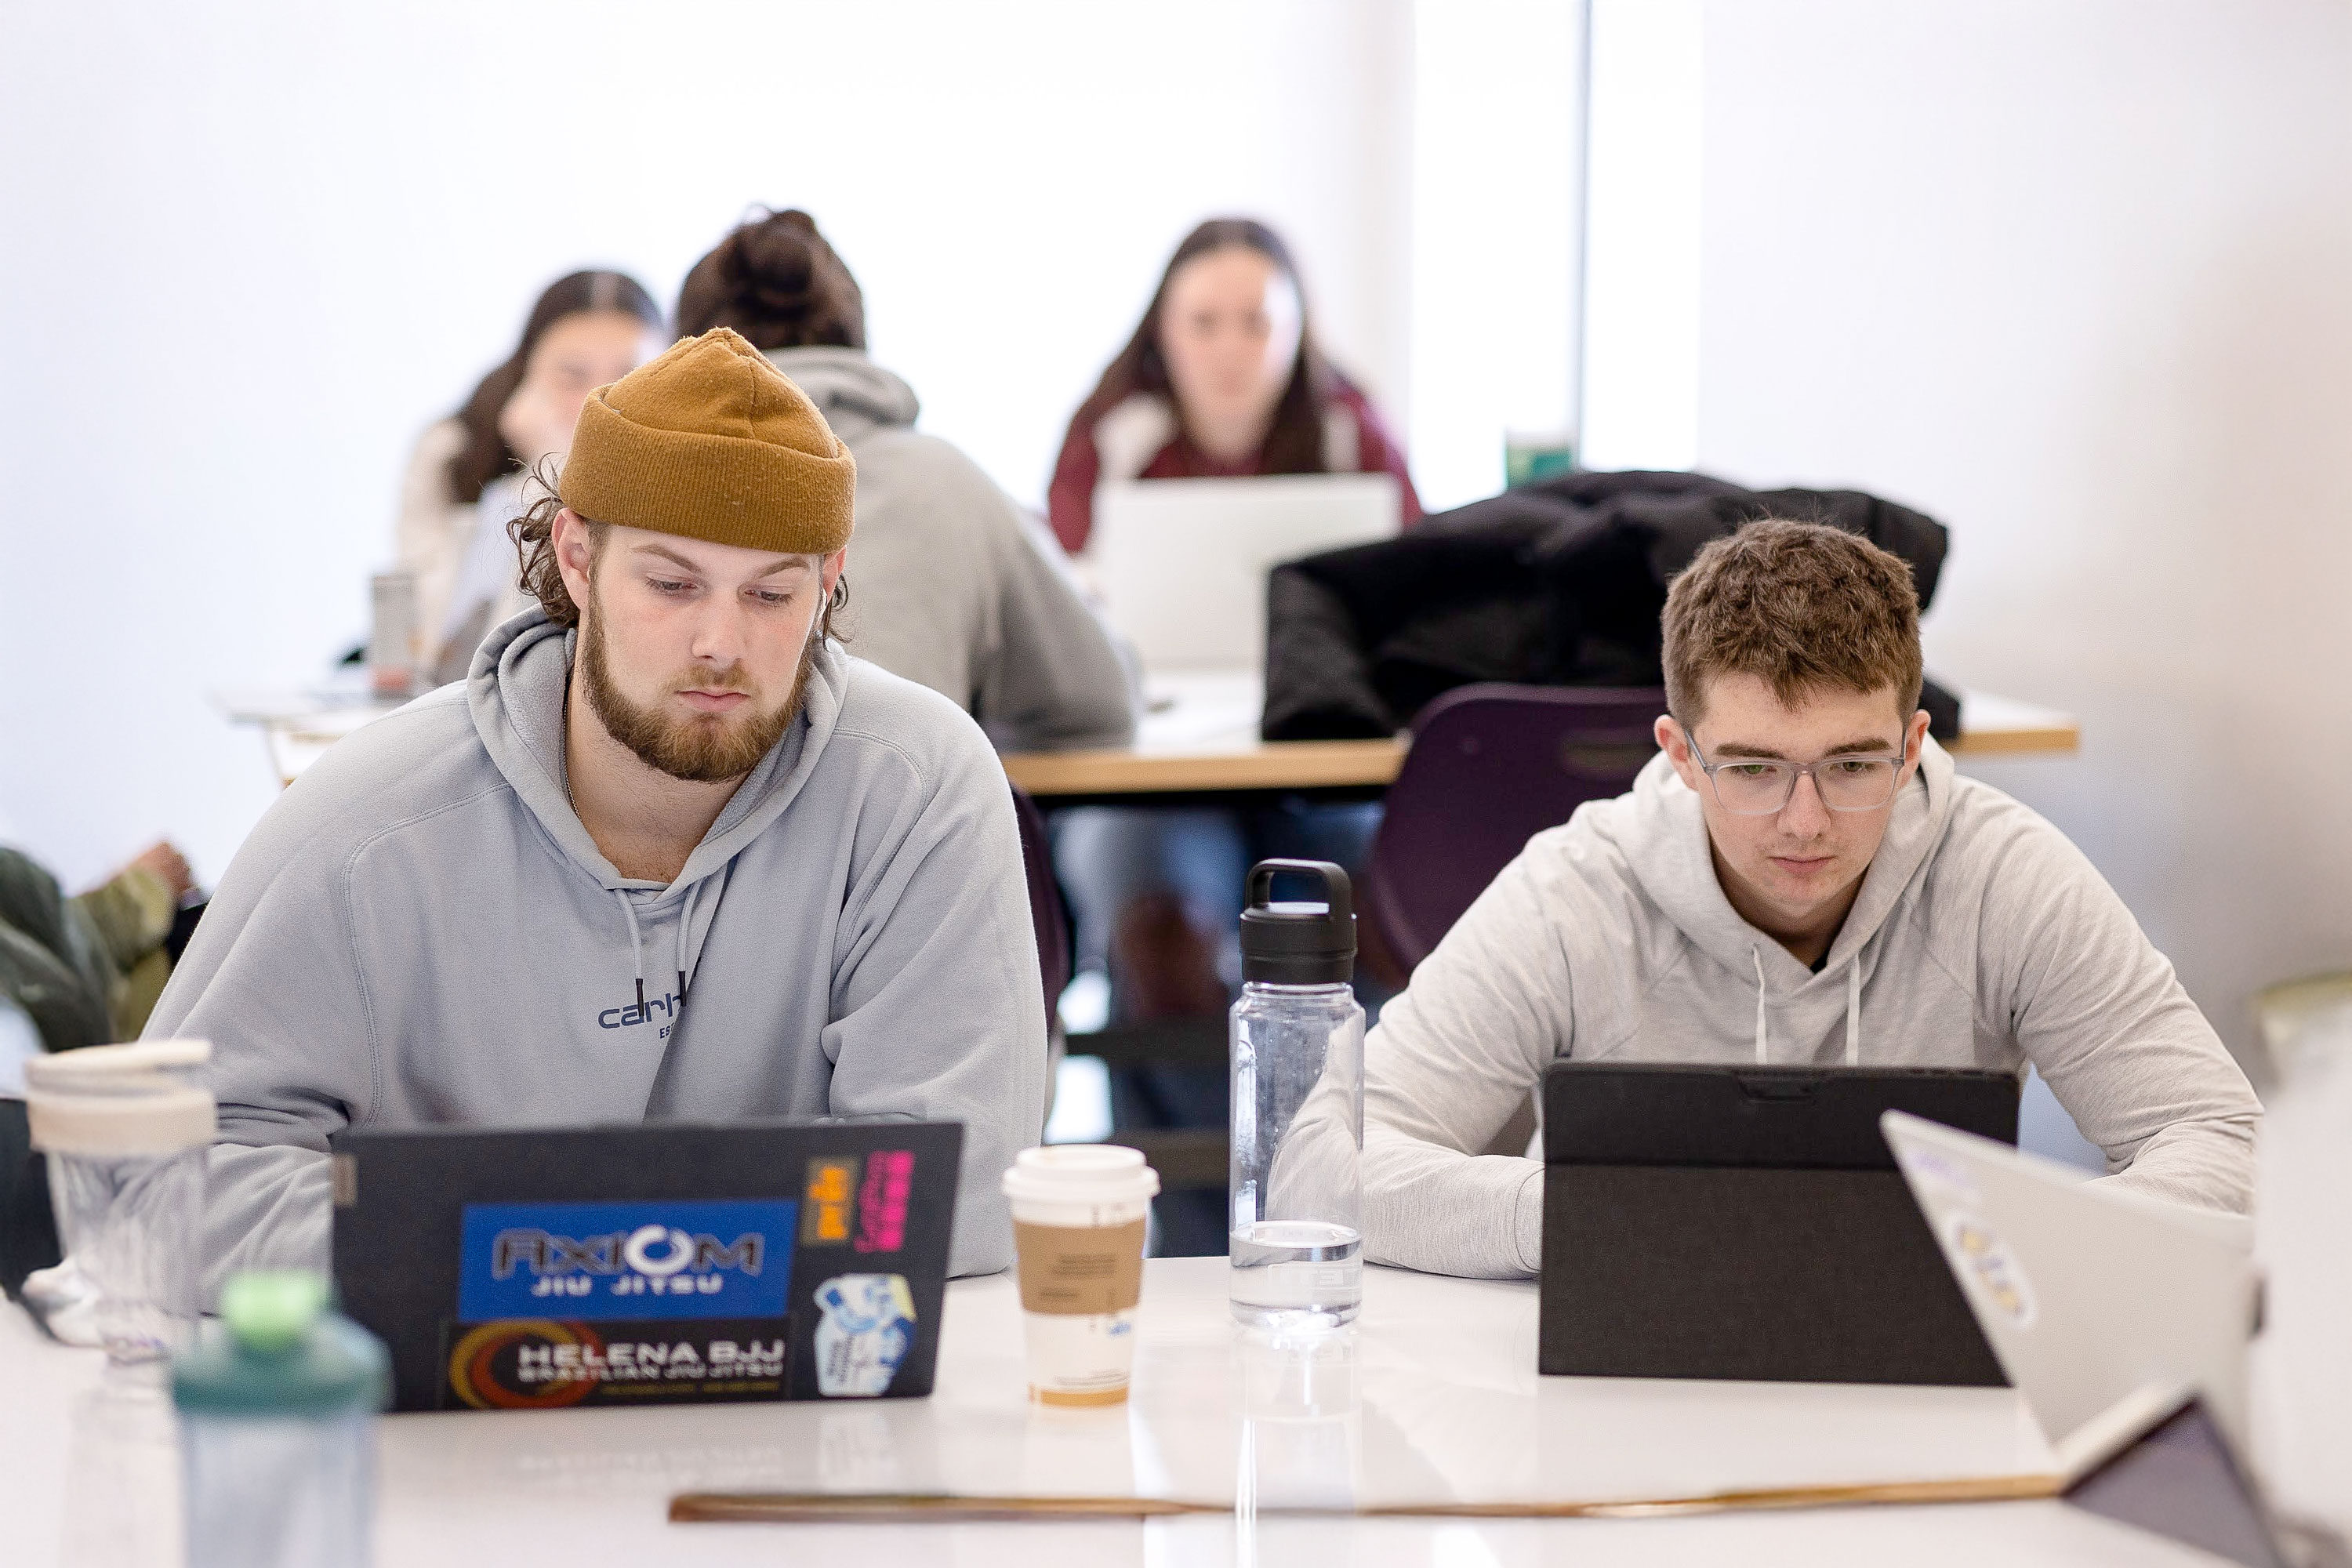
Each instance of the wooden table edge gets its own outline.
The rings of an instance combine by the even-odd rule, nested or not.
[[[1813,1484],[1646,1499],[1401,1503],[1358,1506],[1257,1507],[1257,1517],[1487,1520],[1664,1517],[1828,1507],[1893,1506],[2048,1500],[2064,1494],[2066,1479],[2056,1473],[2027,1472],[1897,1481]],[[1065,1519],[1146,1518],[1235,1512],[1234,1502],[1133,1496],[801,1493],[735,1493],[707,1491],[676,1494],[667,1510],[671,1522],[903,1522],[910,1519],[1012,1521]]]
[[[1404,737],[1360,740],[1251,742],[1242,749],[1195,752],[1139,752],[1123,750],[1007,753],[1001,759],[1011,781],[1032,795],[1383,786],[1396,779],[1407,747]]]
[[[1370,787],[1394,783],[1410,742],[1407,736],[1381,739],[1254,742],[1228,751],[1145,752],[1115,749],[1003,754],[1002,761],[1010,781],[1032,796]],[[2071,754],[2080,748],[2080,725],[2070,722],[1968,732],[1945,746],[1957,756]]]
[[[2073,754],[2080,749],[2080,725],[2070,721],[2063,723],[1963,732],[1956,741],[1942,742],[1948,752],[1958,756],[1979,756],[2000,754]]]

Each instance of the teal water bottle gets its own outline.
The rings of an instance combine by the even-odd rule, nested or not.
[[[187,1568],[365,1568],[371,1558],[374,1415],[388,1403],[388,1358],[381,1342],[357,1324],[327,1310],[327,1282],[309,1272],[257,1272],[232,1277],[222,1295],[222,1321],[207,1323],[194,1348],[173,1363],[173,1387],[181,1423],[186,1495]]]

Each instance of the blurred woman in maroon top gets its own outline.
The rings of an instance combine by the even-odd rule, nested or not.
[[[1225,217],[1201,224],[1176,249],[1139,325],[1073,419],[1050,489],[1049,520],[1065,547],[1076,553],[1087,543],[1097,487],[1131,479],[1387,471],[1398,479],[1404,523],[1422,517],[1402,450],[1363,395],[1321,355],[1311,332],[1296,266],[1281,238],[1257,221]],[[1252,808],[1076,806],[1054,814],[1055,863],[1076,919],[1080,965],[1108,971],[1113,1019],[1122,1022],[1222,1016],[1239,976],[1236,926],[1247,868],[1267,856],[1328,859],[1360,871],[1379,816],[1376,804],[1333,805],[1287,796]],[[1150,1065],[1110,1073],[1114,1129],[1222,1127],[1229,1111],[1224,1068]],[[1154,1201],[1161,1256],[1223,1253],[1230,1209],[1220,1191],[1171,1191]]]
[[[1135,479],[1339,472],[1389,472],[1399,480],[1406,524],[1422,516],[1402,451],[1362,393],[1331,365],[1314,342],[1296,267],[1284,242],[1265,225],[1244,217],[1202,222],[1178,247],[1136,331],[1073,418],[1050,488],[1049,521],[1066,550],[1079,552],[1091,532],[1093,497],[1098,484]]]

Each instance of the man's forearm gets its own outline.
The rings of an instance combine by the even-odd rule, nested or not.
[[[1363,1165],[1366,1255],[1370,1261],[1457,1276],[1479,1278],[1522,1278],[1535,1273],[1540,1256],[1543,1165],[1515,1156],[1473,1155],[1403,1135],[1392,1129],[1367,1124]]]
[[[232,1273],[255,1268],[303,1268],[325,1274],[331,1271],[331,1216],[328,1156],[313,1150],[286,1145],[248,1146],[218,1142],[207,1152],[207,1194],[203,1230],[203,1307],[215,1310],[222,1286]]]
[[[2105,1180],[2126,1189],[2165,1201],[2240,1214],[2247,1213],[2252,1207],[2255,1167],[2254,1142],[2258,1116],[2249,1115],[2214,1117],[2175,1122],[2147,1140],[2126,1169]]]

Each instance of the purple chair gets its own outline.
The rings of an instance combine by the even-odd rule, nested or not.
[[[1534,834],[1564,822],[1580,804],[1622,794],[1656,751],[1653,723],[1666,708],[1659,689],[1566,688],[1479,684],[1461,687],[1428,704],[1415,719],[1409,752],[1385,798],[1385,812],[1363,879],[1361,900],[1375,936],[1406,977]]]

